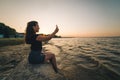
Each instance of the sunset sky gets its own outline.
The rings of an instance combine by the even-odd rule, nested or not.
[[[83,37],[108,36],[120,36],[120,0],[0,0],[0,22],[4,23],[9,26],[16,29],[17,32],[25,32],[26,25],[28,21],[34,20],[39,22],[40,30],[40,31],[38,32],[47,34],[52,33],[55,28],[56,23],[58,25],[60,30],[57,35],[66,36]]]

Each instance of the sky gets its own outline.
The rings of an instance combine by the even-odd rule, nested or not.
[[[0,22],[4,23],[9,26],[15,29],[16,29],[17,32],[25,32],[27,22],[34,20],[39,22],[39,24],[40,28],[39,33],[49,34],[53,32],[56,24],[59,26],[59,32],[56,34],[58,35],[66,37],[93,37],[112,36],[120,36],[120,0],[0,0]]]

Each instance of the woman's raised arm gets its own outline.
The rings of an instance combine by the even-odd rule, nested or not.
[[[55,35],[59,30],[57,24],[56,26],[56,30],[55,28],[54,32],[47,36],[39,35],[36,39],[36,40],[41,41],[47,41],[53,38]]]

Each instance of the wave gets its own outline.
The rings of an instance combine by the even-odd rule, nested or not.
[[[119,47],[120,49],[120,40],[116,38],[117,39],[111,38],[73,38],[75,39],[71,38],[73,39],[64,39],[66,40],[62,39],[56,39],[51,42],[54,44],[51,44],[55,46],[60,50],[61,54],[59,54],[63,57],[61,58],[62,60],[67,59],[70,63],[71,61],[71,64],[79,66],[85,69],[95,71],[99,71],[97,72],[101,77],[105,77],[106,79],[104,80],[119,80],[120,78],[120,57],[119,59],[120,52]]]

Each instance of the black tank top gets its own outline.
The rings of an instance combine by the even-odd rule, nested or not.
[[[39,34],[37,34],[33,35],[30,39],[31,45],[31,50],[36,51],[41,51],[42,49],[42,42],[41,41],[37,41],[36,39],[38,35]]]

